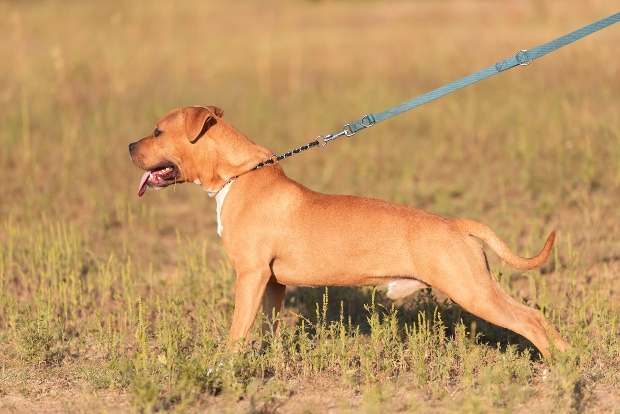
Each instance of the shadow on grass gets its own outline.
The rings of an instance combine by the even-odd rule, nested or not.
[[[530,359],[535,362],[541,358],[536,348],[530,341],[508,329],[497,326],[471,314],[449,299],[439,300],[431,288],[420,290],[403,300],[395,301],[388,299],[383,291],[376,290],[375,303],[387,314],[393,305],[397,311],[397,317],[401,328],[406,324],[411,325],[418,322],[418,313],[423,312],[428,320],[432,320],[436,309],[440,313],[446,328],[446,338],[454,338],[454,325],[461,321],[468,328],[468,332],[478,336],[477,343],[500,349],[503,354],[508,345],[517,345],[518,352],[524,352],[528,347],[532,350]],[[348,322],[350,317],[351,325],[358,326],[362,335],[370,335],[369,312],[365,307],[371,303],[373,289],[368,287],[328,287],[328,296],[326,320],[327,324],[343,320]],[[298,312],[306,318],[313,322],[317,321],[318,310],[322,309],[324,295],[327,288],[300,287],[295,289],[289,289],[286,294],[285,305],[288,309]]]

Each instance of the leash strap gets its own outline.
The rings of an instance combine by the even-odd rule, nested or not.
[[[357,121],[345,124],[340,132],[326,135],[320,135],[313,141],[296,149],[280,155],[274,155],[268,160],[257,165],[253,170],[258,169],[266,165],[272,164],[283,159],[316,146],[324,146],[330,141],[342,136],[353,136],[359,131],[373,126],[377,123],[385,120],[434,100],[496,74],[502,72],[518,65],[523,66],[529,65],[532,61],[584,37],[620,21],[620,12],[619,12],[563,36],[552,41],[529,50],[520,50],[517,54],[499,62],[494,65],[403,103],[376,114],[367,114]]]
[[[323,145],[328,141],[336,138],[341,135],[351,136],[361,130],[372,126],[380,122],[434,100],[496,74],[509,69],[518,65],[525,66],[529,65],[532,61],[584,37],[620,21],[620,12],[588,25],[552,41],[529,50],[521,50],[517,54],[494,65],[473,74],[465,77],[408,101],[373,115],[369,113],[356,121],[345,125],[341,133],[320,137],[324,141]]]

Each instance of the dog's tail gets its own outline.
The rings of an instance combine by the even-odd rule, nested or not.
[[[546,262],[550,255],[555,239],[555,231],[550,234],[547,239],[544,246],[537,256],[530,258],[524,258],[511,251],[509,247],[487,226],[481,223],[469,220],[461,219],[452,219],[452,223],[458,230],[462,232],[478,238],[485,242],[495,253],[499,255],[501,259],[516,269],[528,270],[540,267]]]

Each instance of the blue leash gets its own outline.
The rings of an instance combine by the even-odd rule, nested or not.
[[[533,60],[543,56],[586,36],[620,21],[620,12],[619,12],[547,43],[530,50],[521,50],[517,54],[494,65],[446,85],[406,102],[373,115],[370,113],[365,115],[359,120],[344,125],[342,131],[335,134],[317,137],[318,145],[324,146],[329,141],[337,138],[342,135],[351,136],[363,129],[371,127],[377,123],[390,118],[434,100],[496,74],[502,72],[518,65],[525,66],[529,65]]]
[[[334,134],[320,135],[312,142],[280,155],[273,154],[272,158],[257,165],[254,170],[273,163],[316,146],[324,146],[330,141],[342,136],[353,136],[359,131],[373,126],[377,123],[385,120],[434,100],[496,74],[502,72],[518,65],[525,66],[529,65],[533,60],[543,56],[586,36],[620,21],[620,12],[619,12],[547,43],[530,50],[521,50],[517,54],[494,65],[473,74],[465,77],[408,101],[373,115],[370,113],[365,115],[360,119],[354,122],[345,124],[340,132]]]

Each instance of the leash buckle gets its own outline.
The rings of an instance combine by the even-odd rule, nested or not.
[[[527,55],[528,50],[520,50],[515,56],[520,66],[527,66],[532,63],[533,60]]]

